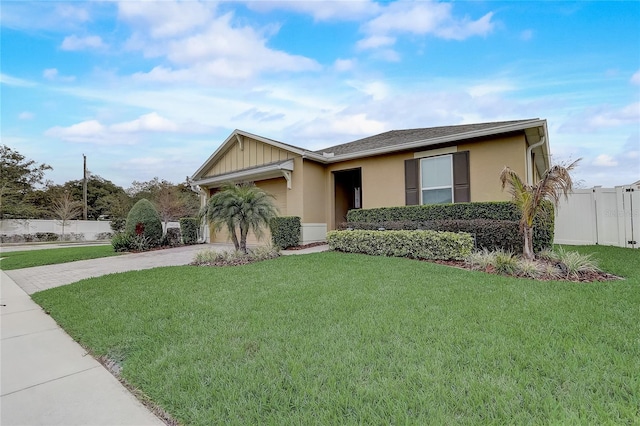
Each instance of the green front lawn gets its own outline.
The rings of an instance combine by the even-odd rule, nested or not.
[[[114,252],[112,245],[101,245],[99,246],[89,246],[49,249],[30,250],[24,251],[6,252],[0,253],[0,269],[5,270],[9,270],[56,264],[65,263],[75,261],[114,256],[122,254]]]
[[[239,267],[173,267],[111,275],[37,293],[33,297],[77,340],[97,356],[106,356],[122,365],[122,376],[185,425],[236,424],[541,424],[589,424],[634,423],[640,421],[640,285],[638,251],[592,247],[603,267],[628,279],[603,283],[541,282],[503,277],[411,260],[329,252],[302,256],[290,256]]]

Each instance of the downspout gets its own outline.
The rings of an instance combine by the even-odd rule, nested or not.
[[[544,144],[546,140],[544,135],[542,136],[540,141],[528,147],[526,153],[526,162],[525,160],[528,184],[533,186],[533,166],[531,154],[532,154],[533,149],[538,147]]]

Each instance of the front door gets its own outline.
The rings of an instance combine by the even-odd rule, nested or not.
[[[347,212],[352,209],[362,208],[362,181],[361,168],[333,172],[334,177],[335,215],[335,227],[338,228],[343,223],[347,221]]]

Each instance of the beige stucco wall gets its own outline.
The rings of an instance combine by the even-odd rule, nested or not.
[[[299,156],[294,159],[294,169],[291,178],[292,180],[291,185],[291,189],[287,189],[286,195],[287,214],[280,213],[283,217],[285,215],[290,216],[296,216],[303,217],[303,210],[304,188],[303,186],[304,178],[303,159]]]
[[[285,178],[277,178],[254,182],[256,183],[256,185],[268,193],[274,195],[274,204],[278,210],[280,216],[284,216],[288,215],[287,196],[287,188]],[[247,238],[247,244],[269,244],[271,240],[270,230],[266,227],[263,231],[262,239],[258,240],[254,233],[250,232]],[[225,243],[230,242],[229,236],[227,230],[223,229],[216,232],[212,229],[210,229],[210,242]]]
[[[303,206],[303,213],[301,217],[303,223],[327,223],[326,216],[326,212],[327,196],[326,191],[327,171],[324,165],[306,160],[304,161],[303,178],[304,176],[303,186],[304,197]]]
[[[520,176],[525,177],[526,140],[523,134],[509,137],[467,144],[458,144],[458,151],[469,151],[471,202],[510,200],[508,191],[502,191],[499,176],[504,166],[508,166],[517,172]]]
[[[362,182],[362,208],[368,208],[398,206],[404,205],[405,201],[404,182],[404,161],[413,157],[413,152],[400,153],[354,160],[328,165],[326,174],[328,201],[325,207],[325,213],[329,229],[335,229],[335,211],[334,178],[332,172],[357,168],[361,168]]]
[[[207,177],[215,176],[256,166],[263,165],[294,158],[296,154],[279,148],[247,137],[243,137],[242,150],[239,142],[233,143],[211,168],[203,175]]]

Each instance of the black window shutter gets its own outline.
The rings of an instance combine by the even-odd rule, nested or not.
[[[455,152],[452,157],[453,161],[454,191],[454,203],[463,202],[471,202],[470,193],[470,183],[469,160],[469,151]]]
[[[420,201],[419,193],[420,189],[420,176],[419,169],[420,159],[410,159],[405,161],[405,205],[417,205]]]

